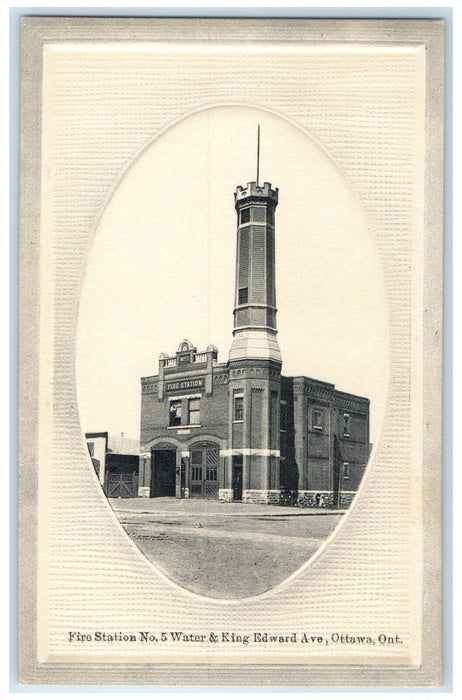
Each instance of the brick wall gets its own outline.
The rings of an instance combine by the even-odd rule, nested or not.
[[[228,386],[224,384],[214,384],[213,395],[207,395],[203,392],[193,390],[189,393],[200,396],[200,427],[186,427],[188,419],[188,399],[182,399],[182,425],[173,428],[169,427],[170,415],[170,401],[175,398],[175,393],[165,394],[164,399],[159,402],[157,390],[157,380],[153,380],[149,384],[152,390],[142,392],[141,405],[141,442],[143,446],[154,438],[163,437],[167,442],[170,437],[180,441],[188,440],[195,435],[199,435],[203,432],[214,435],[221,439],[226,439],[228,435]],[[184,390],[176,395],[187,396],[188,392]]]

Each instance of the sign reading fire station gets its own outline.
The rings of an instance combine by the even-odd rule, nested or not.
[[[165,389],[167,393],[168,392],[191,389],[200,389],[204,387],[205,380],[204,377],[188,380],[183,380],[172,382],[166,383]]]

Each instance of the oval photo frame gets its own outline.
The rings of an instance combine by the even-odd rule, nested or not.
[[[381,265],[364,210],[345,174],[313,138],[278,114],[243,106],[217,106],[195,112],[169,128],[143,150],[117,184],[99,220],[90,252],[80,301],[76,369],[80,420],[100,482],[126,532],[150,561],[172,581],[199,595],[226,600],[252,597],[273,590],[308,564],[336,529],[359,486],[382,425],[388,381],[388,313]],[[277,381],[263,357],[236,364],[231,395],[228,353],[232,343],[233,307],[247,304],[235,284],[236,248],[242,257],[242,242],[237,244],[233,193],[256,180],[257,124],[261,130],[258,185],[268,182],[279,191],[275,219],[275,269],[278,337],[284,381],[276,405],[271,403]],[[249,285],[257,287],[268,268],[268,240],[256,234],[262,222],[252,221]],[[237,430],[253,410],[253,427],[239,438]],[[370,428],[361,422],[366,405],[361,397],[370,400]],[[96,436],[107,434],[109,443],[104,447]],[[239,386],[241,377],[253,400]],[[141,447],[136,448],[141,421]],[[268,402],[261,398],[267,385]]]

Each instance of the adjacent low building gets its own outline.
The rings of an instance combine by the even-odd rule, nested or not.
[[[107,432],[85,433],[87,445],[95,470],[104,492],[108,498],[132,498],[138,496],[139,486],[139,441],[128,439],[123,436],[119,437],[110,437]]]
[[[144,497],[213,498],[251,503],[297,503],[304,506],[347,507],[358,489],[369,455],[369,399],[337,390],[334,385],[304,376],[290,377],[282,375],[282,358],[277,339],[275,269],[275,212],[279,194],[269,183],[251,182],[235,191],[235,207],[238,215],[235,299],[233,340],[227,363],[218,363],[218,349],[212,345],[200,351],[188,340],[183,340],[174,354],[160,354],[157,374],[141,378],[141,415],[139,495]]]

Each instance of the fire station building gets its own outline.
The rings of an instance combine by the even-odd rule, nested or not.
[[[297,503],[303,506],[347,507],[358,488],[369,457],[369,399],[336,390],[335,385],[304,376],[290,377],[281,374],[282,358],[277,339],[275,271],[275,214],[279,192],[268,183],[251,182],[235,191],[235,206],[238,216],[235,297],[233,340],[227,362],[218,363],[218,349],[212,345],[200,351],[189,340],[183,340],[174,354],[160,354],[158,374],[141,378],[141,419],[139,483],[139,497],[174,496],[181,498],[198,497],[252,503]]]

